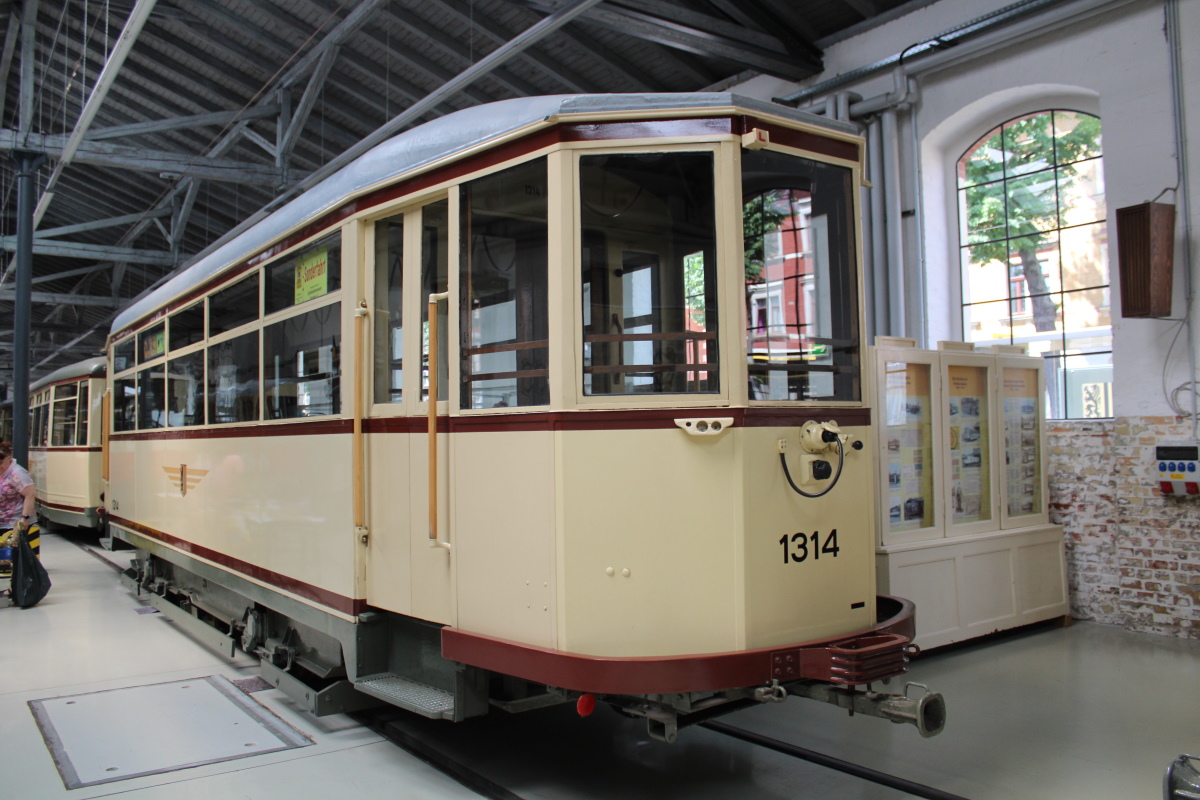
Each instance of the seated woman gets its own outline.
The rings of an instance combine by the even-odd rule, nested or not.
[[[34,553],[40,557],[40,528],[36,525],[35,510],[35,486],[30,474],[13,459],[12,444],[8,442],[0,442],[0,547],[16,547],[16,532],[27,529],[27,536]]]

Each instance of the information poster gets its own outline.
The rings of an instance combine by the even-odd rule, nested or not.
[[[1040,464],[1041,460],[1038,426],[1039,415],[1038,400],[1038,373],[1036,369],[1006,368],[1003,372],[1004,426],[1007,494],[1006,498],[1008,515],[1015,516],[1042,513]]]
[[[951,481],[951,520],[954,525],[991,519],[988,391],[987,368],[953,365],[948,368],[949,465]]]
[[[888,472],[888,499],[890,530],[897,531],[925,528],[935,524],[932,464],[932,419],[930,366],[926,364],[912,364],[900,362],[888,362],[885,367],[886,436],[886,452]]]

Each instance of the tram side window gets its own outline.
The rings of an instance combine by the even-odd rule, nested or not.
[[[402,306],[403,260],[403,214],[377,222],[375,226],[375,263],[374,402],[379,403],[397,403],[403,399],[403,310]]]
[[[259,331],[254,331],[211,346],[207,350],[208,418],[209,424],[221,424],[259,420]]]
[[[136,351],[136,344],[135,337],[131,336],[113,347],[113,369],[114,373],[119,373],[134,366]]]
[[[31,422],[30,429],[30,445],[36,447],[46,446],[48,442],[49,406],[45,404],[39,404],[30,411]]]
[[[76,407],[78,395],[78,384],[72,383],[58,386],[54,388],[53,417],[51,427],[51,434],[50,445],[56,447],[70,447],[75,445],[76,423]]]
[[[209,299],[209,336],[216,336],[259,318],[259,277],[258,272],[232,285],[213,294]]]
[[[855,241],[850,169],[764,150],[742,152],[743,218],[749,397],[758,401],[855,400],[861,399]]]
[[[204,351],[200,350],[167,362],[167,422],[170,427],[178,427],[204,424]]]
[[[203,340],[204,336],[204,303],[200,302],[171,316],[169,320],[169,341],[168,348],[171,353]]]
[[[113,428],[114,432],[131,431],[136,430],[136,379],[132,376],[114,380],[113,401]]]
[[[421,401],[428,401],[429,322],[428,315],[428,299],[430,294],[445,292],[448,287],[448,230],[449,208],[448,200],[441,200],[424,206],[421,210],[421,246],[420,265],[421,275],[422,375]],[[437,307],[438,321],[438,400],[446,400],[448,396],[448,303],[439,303]]]
[[[138,363],[143,364],[161,356],[166,352],[165,343],[166,330],[164,323],[159,323],[137,334],[138,348]]]
[[[335,234],[269,265],[265,270],[265,295],[266,313],[270,314],[326,295],[340,289],[340,234]]]
[[[719,391],[719,374],[715,194],[711,153],[672,152],[585,156],[580,159],[580,195],[582,226],[583,379],[585,395],[712,393]]]
[[[547,167],[545,159],[539,159],[466,184],[462,193],[462,283],[466,301],[462,305],[462,383],[461,402],[463,408],[495,408],[549,404],[547,280],[548,238],[547,207]]]
[[[86,380],[79,384],[78,408],[77,415],[77,428],[75,441],[80,446],[86,446],[88,443],[88,427],[90,412],[89,384]]]
[[[143,430],[165,427],[165,394],[163,364],[139,371],[137,378],[137,428]]]
[[[264,329],[264,389],[267,419],[277,419],[320,416],[340,413],[340,383],[339,342],[341,324],[340,303],[335,303],[272,324]]]

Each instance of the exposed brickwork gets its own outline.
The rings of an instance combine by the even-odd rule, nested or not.
[[[1163,496],[1154,485],[1154,447],[1166,441],[1187,441],[1191,435],[1191,424],[1174,417],[1122,417],[1111,421],[1051,423],[1048,429],[1048,464],[1052,521],[1065,525],[1072,612],[1076,617],[1121,625],[1132,630],[1200,639],[1200,501]]]

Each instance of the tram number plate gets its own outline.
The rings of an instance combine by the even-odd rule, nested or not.
[[[783,555],[784,563],[802,563],[811,560],[819,560],[822,554],[832,558],[837,558],[840,551],[837,538],[837,530],[833,529],[823,540],[820,532],[814,532],[810,534],[799,532],[790,536],[784,535],[778,542],[783,548]]]

